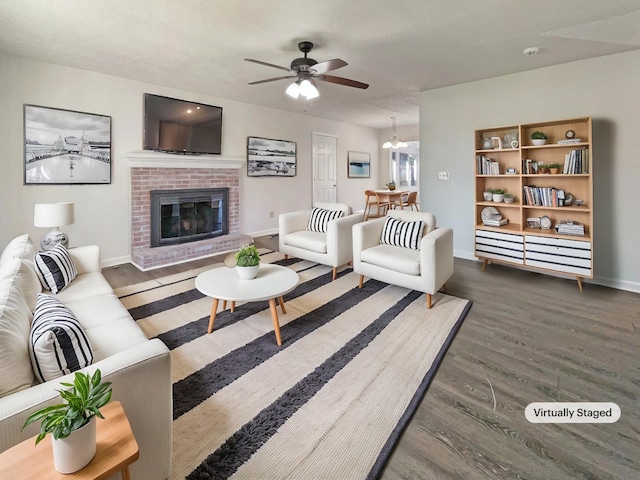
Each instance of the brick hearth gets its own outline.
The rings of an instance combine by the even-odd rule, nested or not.
[[[239,233],[239,170],[243,160],[198,157],[193,159],[186,157],[149,152],[128,155],[131,167],[131,253],[132,263],[142,270],[146,270],[208,256],[231,251],[252,241],[252,237]],[[193,188],[215,188],[224,187],[229,188],[229,234],[205,240],[176,245],[157,247],[150,247],[150,191]]]

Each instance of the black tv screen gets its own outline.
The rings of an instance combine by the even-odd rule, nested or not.
[[[208,105],[145,93],[144,98],[144,131],[143,138],[144,150],[149,150],[188,154],[221,154],[222,126],[222,107]]]

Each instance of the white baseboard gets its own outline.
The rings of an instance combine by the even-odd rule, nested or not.
[[[255,238],[255,237],[266,236],[277,235],[279,232],[278,228],[271,228],[273,229],[269,229],[255,232],[247,233],[247,235],[249,235]]]
[[[101,263],[103,268],[108,267],[110,267],[127,263],[131,263],[131,256],[129,255],[125,255],[127,256],[116,257],[108,259],[103,259]]]

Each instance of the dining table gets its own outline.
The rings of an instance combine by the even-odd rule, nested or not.
[[[392,208],[402,208],[402,196],[410,194],[408,190],[397,190],[382,189],[378,190],[373,190],[378,196],[380,203],[384,203],[389,202]]]

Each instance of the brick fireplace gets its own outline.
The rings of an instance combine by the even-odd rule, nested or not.
[[[131,255],[132,263],[142,270],[146,270],[235,250],[239,247],[252,241],[252,237],[239,233],[239,182],[240,178],[239,170],[244,163],[244,159],[228,159],[217,157],[193,157],[152,152],[136,152],[127,155],[131,169]],[[228,188],[228,234],[212,238],[174,245],[151,247],[151,191],[160,190],[210,189],[213,188]]]

